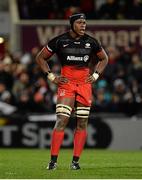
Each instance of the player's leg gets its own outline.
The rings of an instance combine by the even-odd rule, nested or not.
[[[90,111],[90,108],[92,100],[92,88],[91,84],[87,83],[86,84],[82,84],[77,86],[78,88],[77,87],[76,105],[76,110],[75,112],[77,120],[77,126],[74,135],[74,150],[73,154],[72,165],[71,164],[72,169],[76,169],[75,170],[80,168],[78,162],[86,141],[87,134],[87,130],[88,119]]]
[[[71,169],[78,170],[76,169],[80,169],[79,163],[78,162],[84,147],[86,140],[87,134],[87,130],[86,130],[87,128],[89,112],[90,112],[90,107],[88,106],[86,106],[78,102],[77,101],[77,106],[75,112],[77,120],[77,125],[74,135],[74,146],[73,157],[71,167]]]
[[[51,160],[47,168],[50,169],[56,169],[56,165],[59,152],[60,148],[61,145],[64,138],[64,130],[66,126],[68,123],[72,110],[72,109],[74,105],[74,98],[59,98],[57,102],[56,108],[57,120],[55,126],[53,130],[51,144]]]

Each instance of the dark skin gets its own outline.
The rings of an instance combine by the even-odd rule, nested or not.
[[[36,60],[37,64],[41,67],[42,71],[46,73],[46,72],[50,71],[50,69],[48,65],[48,59],[52,56],[44,47],[39,53],[36,58]],[[86,20],[84,19],[77,19],[73,24],[74,31],[70,30],[70,35],[74,38],[78,40],[80,37],[84,35],[86,28]],[[97,72],[101,74],[106,66],[108,62],[108,57],[103,48],[102,51],[97,54],[97,55],[100,60],[96,66],[96,68]],[[62,104],[70,106],[72,109],[76,103],[77,108],[78,107],[85,107],[85,105],[78,102],[76,102],[75,98],[62,98],[57,100],[57,104]],[[56,130],[60,131],[64,130],[69,121],[69,117],[58,115],[57,118],[57,120],[54,128],[56,128]],[[76,129],[79,130],[83,130],[87,128],[88,118],[77,118],[77,125]],[[56,76],[53,82],[54,83],[57,85],[61,84],[68,83],[68,79],[66,77],[60,76]],[[92,75],[91,74],[87,77],[86,82],[89,83],[93,83],[96,81]]]

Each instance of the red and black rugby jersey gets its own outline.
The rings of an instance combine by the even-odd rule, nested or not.
[[[69,32],[67,32],[63,34],[56,37],[49,41],[46,47],[50,53],[56,53],[60,61],[62,66],[71,65],[71,66],[84,67],[88,67],[89,61],[90,63],[91,57],[95,54],[96,54],[102,50],[102,47],[98,41],[94,38],[86,34],[83,36],[78,40],[75,39],[70,36]]]

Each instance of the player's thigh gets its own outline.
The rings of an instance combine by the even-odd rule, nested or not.
[[[78,86],[77,91],[76,101],[81,103],[83,107],[84,106],[91,106],[92,102],[92,85],[89,83],[84,83],[86,84],[82,84]]]
[[[61,84],[58,86],[57,99],[56,111],[57,115],[62,115],[66,116],[70,115],[74,106],[75,98],[75,86],[73,84],[69,83],[64,83],[66,84]],[[60,112],[63,111],[63,113]]]
[[[75,88],[74,84],[70,83],[64,83],[66,84],[61,84],[58,86],[57,97],[57,104],[60,104],[58,103],[68,105],[72,107],[73,107],[74,103],[75,95]]]
[[[60,104],[66,105],[72,108],[74,107],[75,97],[65,97],[61,98],[57,98],[57,105]]]
[[[57,118],[56,127],[62,128],[63,130],[67,124],[71,115],[73,107],[74,107],[75,95],[74,90],[74,86],[72,84],[68,83],[64,84],[60,84],[58,87],[57,97],[56,112]]]

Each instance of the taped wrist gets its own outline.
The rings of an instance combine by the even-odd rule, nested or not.
[[[46,72],[47,77],[51,82],[55,80],[54,79],[57,77],[50,71]]]
[[[91,75],[94,77],[95,81],[96,80],[98,79],[100,74],[96,71]]]

